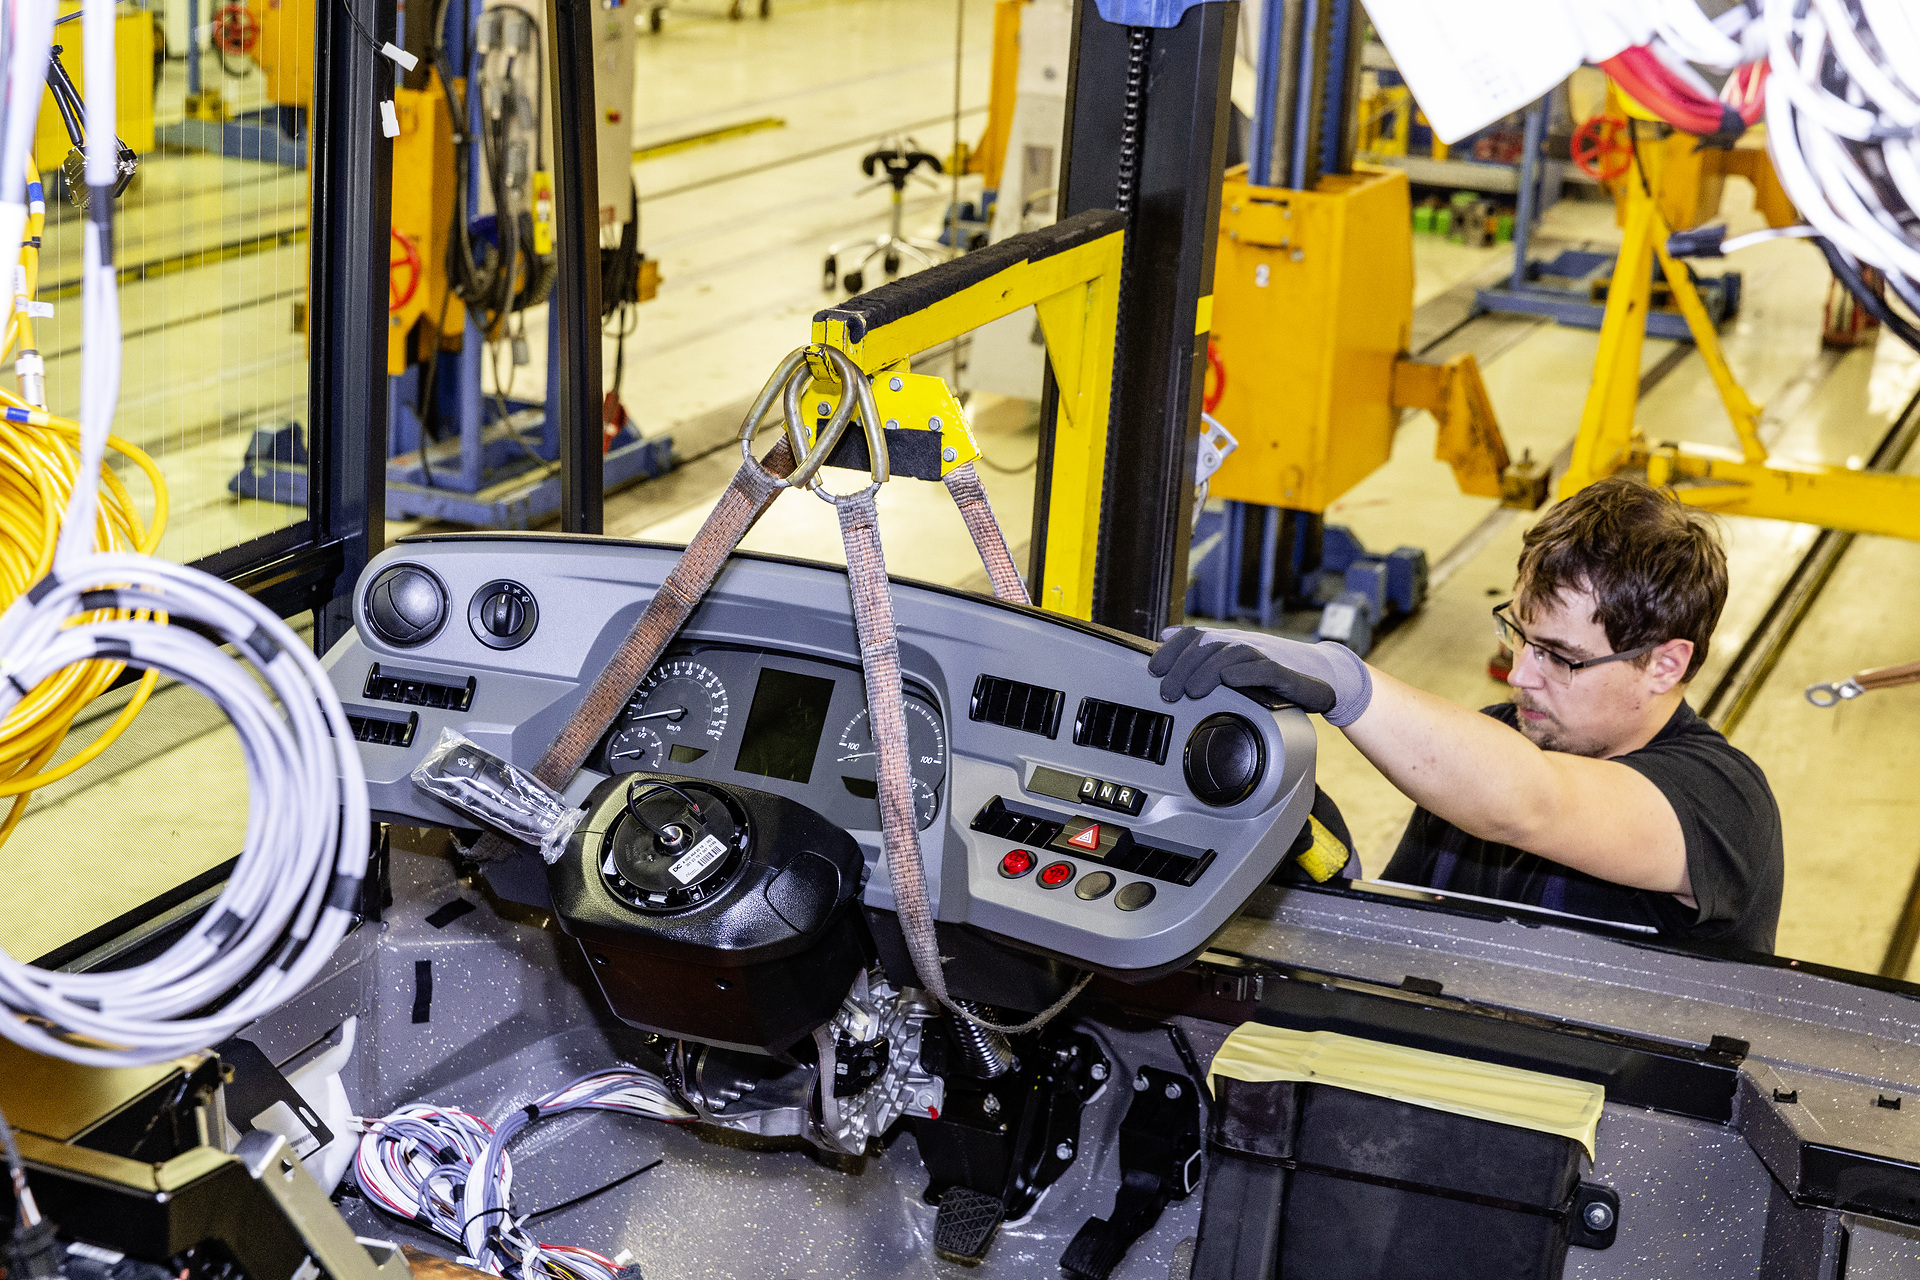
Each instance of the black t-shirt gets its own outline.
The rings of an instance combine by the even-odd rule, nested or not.
[[[1524,903],[1593,918],[1650,926],[1690,941],[1725,942],[1754,952],[1772,952],[1781,904],[1784,864],[1781,827],[1777,806],[1761,769],[1683,703],[1648,745],[1614,759],[1646,776],[1668,799],[1681,824],[1696,912],[1671,894],[1613,884],[1512,847],[1471,836],[1423,808],[1417,808],[1383,877],[1396,882]],[[1517,725],[1517,709],[1510,703],[1482,709],[1511,728]]]

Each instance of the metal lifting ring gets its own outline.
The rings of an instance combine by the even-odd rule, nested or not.
[[[845,499],[872,494],[889,479],[890,469],[884,431],[869,380],[851,358],[836,347],[816,348],[833,365],[843,391],[841,405],[856,404],[867,441],[871,481],[865,490],[855,494],[837,495],[828,491],[817,474],[809,477],[807,486],[822,500],[834,505]],[[804,396],[811,390],[811,380],[796,376],[787,383],[785,404],[790,422],[804,422]],[[824,430],[807,460],[817,470],[838,442],[838,432],[830,438]]]
[[[1812,705],[1822,708],[1830,708],[1845,700],[1850,700],[1863,694],[1866,690],[1853,679],[1849,679],[1838,683],[1822,683],[1811,685],[1805,690],[1805,696]]]
[[[836,503],[840,498],[824,490],[816,475],[839,441],[857,406],[868,441],[872,482],[865,492],[871,493],[888,479],[889,469],[884,434],[869,380],[854,362],[837,348],[812,346],[798,348],[783,359],[752,404],[741,427],[740,442],[744,462],[758,467],[760,462],[752,453],[752,440],[777,398],[782,401],[783,425],[797,466],[786,478],[770,478],[775,488],[808,487],[824,500]],[[831,362],[842,386],[853,392],[844,395],[809,448],[803,426],[805,415],[802,400],[814,380],[808,362],[815,353]]]

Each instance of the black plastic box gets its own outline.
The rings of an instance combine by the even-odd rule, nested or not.
[[[1581,1186],[1582,1146],[1564,1137],[1435,1110],[1321,1084],[1251,1083],[1217,1076],[1209,1164],[1194,1276],[1198,1280],[1547,1280],[1561,1276],[1569,1243],[1610,1244],[1617,1202],[1606,1189]],[[1580,1216],[1594,1203],[1605,1203],[1606,1232],[1595,1233]]]

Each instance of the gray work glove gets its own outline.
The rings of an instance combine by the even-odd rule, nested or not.
[[[1351,650],[1336,642],[1305,643],[1263,633],[1189,627],[1164,631],[1162,646],[1149,661],[1149,673],[1161,677],[1160,696],[1167,702],[1203,697],[1223,685],[1262,699],[1295,705],[1306,711],[1323,715],[1331,726],[1345,728],[1367,710],[1373,685],[1367,665]]]

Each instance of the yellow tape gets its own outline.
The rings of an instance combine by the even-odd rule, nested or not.
[[[1196,326],[1194,331],[1196,335],[1209,333],[1211,329],[1213,306],[1213,295],[1207,295],[1199,299],[1196,311]]]
[[[1233,1031],[1214,1058],[1208,1074],[1251,1082],[1286,1081],[1325,1084],[1433,1109],[1561,1136],[1580,1142],[1591,1159],[1605,1093],[1601,1086],[1566,1078],[1326,1032],[1301,1032],[1249,1022]]]

